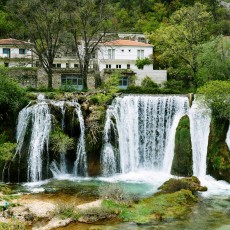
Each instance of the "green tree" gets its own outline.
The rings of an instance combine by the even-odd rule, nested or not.
[[[214,81],[210,81],[203,86],[199,88],[198,87],[197,94],[201,94],[197,97],[202,101],[204,100],[207,105],[212,109],[212,114],[217,118],[223,118],[230,119],[230,82],[228,81],[223,81],[218,80]]]
[[[38,57],[41,64],[47,74],[48,78],[48,88],[52,88],[52,77],[53,73],[52,71],[54,58],[58,50],[62,44],[61,36],[66,22],[65,5],[65,1],[59,0],[19,0],[15,1],[10,1],[8,9],[12,17],[15,21],[20,20],[25,26],[25,31],[24,31],[34,44],[34,51]]]
[[[95,53],[98,45],[112,26],[110,23],[110,19],[112,14],[112,10],[107,0],[79,0],[75,1],[67,0],[68,4],[67,11],[68,9],[68,26],[67,30],[72,36],[74,49],[79,62],[80,71],[83,78],[83,85],[87,90],[87,80],[90,61]]]
[[[1,71],[0,69],[0,83],[1,81],[0,88],[0,121],[2,121],[6,119],[14,119],[17,115],[18,111],[28,102],[26,97],[26,93],[24,89],[17,83],[9,78],[9,77],[4,70],[3,68]]]
[[[184,75],[195,77],[197,73],[198,69],[197,57],[200,50],[200,46],[209,39],[211,34],[209,29],[213,19],[211,14],[207,11],[207,7],[197,2],[194,6],[187,7],[183,7],[171,15],[169,23],[160,25],[162,26],[149,36],[152,42],[152,43],[156,45],[157,51],[161,53],[158,57],[160,62],[169,67],[170,65],[174,69],[178,69],[183,72]]]
[[[207,82],[211,80],[230,80],[230,41],[229,37],[219,37],[214,40],[206,43],[202,46],[202,52],[199,53],[198,58],[198,65],[197,84],[200,86]]]

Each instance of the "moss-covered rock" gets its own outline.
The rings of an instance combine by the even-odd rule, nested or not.
[[[171,172],[173,175],[184,176],[190,176],[193,174],[192,165],[192,148],[191,143],[190,128],[189,117],[187,116],[183,116],[180,121],[176,131],[175,142],[174,156],[172,165]]]
[[[191,191],[193,194],[198,191],[207,191],[207,187],[203,186],[200,185],[200,182],[198,178],[194,176],[191,177],[179,179],[172,178],[167,181],[160,186],[159,189],[161,189],[161,192],[159,193],[171,193],[176,192],[182,189],[185,189]]]
[[[213,118],[211,122],[211,126],[210,130],[209,141],[207,159],[207,167],[208,173],[217,179],[221,180],[225,180],[229,182],[230,182],[230,152],[227,145],[225,141],[226,140],[226,136],[229,126],[229,122],[228,120],[220,119],[215,119]]]
[[[90,112],[87,117],[86,115],[85,121],[86,127],[86,150],[88,154],[88,165],[89,175],[92,176],[99,175],[100,173],[100,154],[103,142],[103,132],[105,119],[106,109],[104,106],[96,105],[91,105],[89,108],[89,112]]]

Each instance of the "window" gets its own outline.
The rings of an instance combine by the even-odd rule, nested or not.
[[[127,64],[127,69],[130,69],[130,64]]]
[[[106,69],[111,69],[111,64],[106,64]]]
[[[116,67],[116,69],[121,69],[121,65],[119,64],[117,64]]]
[[[66,68],[69,68],[69,63],[66,63]]]
[[[108,49],[108,59],[115,59],[115,49]]]
[[[54,65],[53,63],[53,68],[61,68],[61,63],[55,63]]]
[[[146,39],[143,37],[138,37],[138,42],[141,42],[146,43]]]
[[[119,88],[126,89],[128,86],[128,77],[121,77],[119,81]]]
[[[69,89],[82,90],[83,88],[83,80],[81,76],[80,75],[76,75],[72,74],[73,75],[62,75],[61,78],[61,86],[64,88]]]
[[[3,54],[7,54],[8,57],[10,57],[10,49],[8,48],[3,48]]]
[[[19,49],[19,54],[26,54],[26,49]]]
[[[74,64],[74,68],[79,68],[79,64]]]
[[[139,59],[143,59],[144,57],[144,50],[137,50],[137,58]]]

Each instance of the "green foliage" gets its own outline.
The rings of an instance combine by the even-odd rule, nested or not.
[[[6,118],[10,115],[16,116],[18,111],[23,107],[24,107],[27,102],[26,94],[25,90],[14,81],[9,78],[9,76],[5,75],[0,75],[0,83],[1,81],[0,88],[0,119]]]
[[[142,81],[141,83],[141,87],[146,88],[144,89],[151,88],[159,88],[158,84],[153,81],[150,77],[146,76]]]
[[[202,86],[205,83],[211,80],[229,80],[230,78],[230,39],[227,37],[219,37],[207,43],[205,43],[202,47],[202,52],[199,53],[198,58],[198,63],[199,69],[198,67],[197,82],[198,86]]]
[[[118,91],[119,82],[121,75],[121,73],[117,71],[113,73],[109,76],[109,77],[105,79],[103,83],[102,88],[113,93]]]
[[[181,176],[191,176],[192,174],[192,149],[190,131],[190,124],[188,116],[185,116],[181,118],[181,119],[176,130],[175,142],[174,155],[173,161],[171,169],[171,173],[174,175]]]
[[[6,142],[0,145],[0,159],[5,162],[6,161],[8,161],[12,159],[16,146],[16,144],[14,143]]]
[[[52,147],[50,148],[56,153],[65,153],[69,150],[74,149],[75,146],[74,139],[69,137],[69,136],[65,134],[61,131],[58,130],[51,134],[51,138],[50,142]]]
[[[180,8],[180,9],[172,14],[170,18],[168,23],[161,24],[160,28],[150,35],[150,38],[153,44],[155,44],[157,48],[157,52],[161,53],[158,57],[158,61],[161,62],[163,67],[167,66],[175,69],[179,68],[179,70],[184,69],[187,76],[191,75],[195,78],[197,71],[197,56],[199,52],[201,44],[205,42],[209,39],[211,35],[210,26],[213,18],[210,12],[208,11],[206,6],[199,3],[197,3],[193,6]]]
[[[229,120],[225,119],[217,119],[213,118],[211,122],[210,128],[209,141],[207,159],[207,168],[208,174],[212,175],[215,178],[219,180],[224,180],[230,182],[230,173],[229,175],[230,167],[230,152],[226,143],[226,136],[229,126]]]
[[[26,228],[25,224],[16,219],[10,219],[9,221],[5,223],[6,222],[1,222],[0,225],[0,229],[9,230],[26,230]]]
[[[65,219],[70,218],[74,220],[77,220],[79,218],[79,214],[74,206],[75,205],[67,204],[59,204],[55,211],[55,214],[59,216],[61,219]]]
[[[137,59],[135,64],[138,68],[139,69],[143,69],[145,65],[149,65],[153,63],[152,62],[149,58],[145,58],[143,59]]]
[[[204,100],[207,105],[212,109],[212,114],[217,118],[224,118],[229,119],[230,109],[230,82],[228,81],[221,81],[217,80],[215,81],[211,81],[207,83],[203,86],[201,87],[197,90],[197,94],[202,94],[197,98],[201,100]]]

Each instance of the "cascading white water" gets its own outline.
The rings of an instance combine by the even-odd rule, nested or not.
[[[24,108],[19,114],[17,129],[17,146],[16,153],[20,154],[21,150],[25,137],[27,129],[31,122],[31,131],[32,129],[31,135],[28,153],[28,171],[27,173],[28,181],[37,181],[42,179],[42,160],[44,149],[48,152],[49,135],[51,128],[51,117],[49,108],[47,102],[41,102],[29,107]]]
[[[229,127],[226,137],[226,140],[225,140],[229,150],[230,150],[230,124]]]
[[[75,112],[78,116],[78,121],[79,119],[81,133],[79,139],[76,154],[76,160],[74,164],[74,175],[76,176],[80,175],[83,176],[87,176],[88,172],[87,174],[87,157],[85,147],[85,131],[84,118],[82,114],[81,108],[79,103],[73,102],[73,103],[75,106],[76,107]]]
[[[50,103],[57,107],[59,107],[61,110],[62,116],[61,123],[61,127],[64,132],[65,124],[65,109],[66,111],[65,102],[63,101],[55,101],[51,100]],[[67,173],[66,156],[66,152],[60,152],[60,174],[65,174]],[[56,162],[53,162],[53,164],[56,164]],[[52,172],[55,170],[51,170]],[[57,164],[56,167],[57,169]]]
[[[175,96],[123,96],[125,97],[115,99],[113,103],[107,111],[107,115],[104,132],[104,146],[101,159],[104,175],[110,175],[117,172],[126,173],[132,171],[136,171],[140,169],[147,169],[170,172],[173,156],[175,132],[180,118],[188,112],[189,105],[187,97]],[[118,150],[116,147],[111,141],[112,132],[117,133],[118,145]]]
[[[200,178],[200,179],[205,177],[206,173],[206,159],[207,155],[208,141],[210,130],[211,115],[211,111],[207,106],[206,108],[205,103],[200,100],[199,101],[195,99],[189,112],[190,124],[190,129],[192,146],[193,158],[193,175],[194,175]]]

